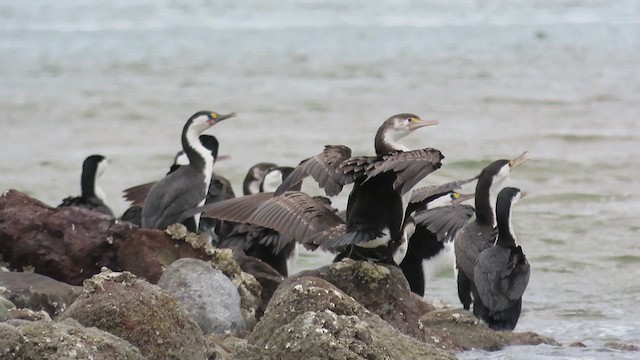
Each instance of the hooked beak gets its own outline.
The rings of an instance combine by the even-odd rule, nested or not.
[[[412,131],[417,129],[423,127],[434,125],[438,125],[440,121],[434,120],[420,120],[416,122],[411,122],[408,127]]]
[[[453,203],[451,204],[459,204],[465,201],[473,199],[475,196],[474,192],[470,194],[459,194],[459,197],[451,202]]]
[[[224,115],[220,115],[217,117],[213,119],[210,119],[209,122],[213,124],[216,124],[222,121],[236,116],[236,114],[237,113],[233,112],[232,113]]]
[[[511,168],[514,168],[522,164],[528,160],[529,160],[530,157],[529,156],[528,151],[524,151],[521,155],[514,159],[509,162]]]

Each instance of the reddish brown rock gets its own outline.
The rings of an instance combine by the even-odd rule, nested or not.
[[[116,254],[118,245],[136,228],[130,224],[100,213],[76,207],[52,208],[41,202],[15,190],[9,190],[0,195],[0,252],[10,268],[21,270],[32,265],[34,272],[74,285],[81,285],[82,281],[99,272],[102,267],[118,270],[122,267]]]
[[[370,311],[376,314],[396,329],[419,340],[424,340],[424,335],[420,321],[420,313],[414,301],[407,281],[401,270],[396,266],[376,264],[371,262],[356,261],[349,259],[345,259],[337,263],[334,263],[318,269],[305,271],[292,276],[283,283],[290,283],[302,277],[315,277],[323,279],[332,284],[348,295],[352,297]]]
[[[118,255],[123,269],[132,273],[139,277],[145,278],[149,282],[155,284],[160,278],[165,269],[176,260],[187,257],[208,261],[209,257],[205,253],[203,249],[195,249],[189,244],[182,240],[174,240],[164,231],[153,229],[146,229],[142,228],[133,232],[124,241],[119,244]]]

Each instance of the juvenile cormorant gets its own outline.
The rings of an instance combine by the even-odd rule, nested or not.
[[[483,169],[478,178],[475,193],[475,219],[467,224],[458,232],[454,241],[454,247],[456,262],[458,294],[460,300],[467,311],[471,308],[472,296],[475,292],[475,287],[473,283],[475,260],[480,253],[494,244],[497,229],[496,228],[495,212],[492,204],[491,193],[503,182],[513,169],[528,160],[528,153],[525,152],[513,160],[499,160],[495,161]]]
[[[199,111],[190,117],[184,126],[181,137],[182,146],[184,151],[189,159],[189,164],[184,166],[169,174],[152,186],[146,198],[143,206],[141,222],[141,227],[163,229],[170,225],[180,221],[182,213],[186,210],[204,204],[211,180],[214,160],[210,150],[204,147],[198,138],[201,133],[217,123],[235,116],[235,112],[224,116],[212,111]],[[199,215],[195,215],[192,219],[185,219],[185,224],[190,231],[197,232],[199,223]]]
[[[108,215],[113,216],[113,212],[105,203],[105,192],[97,185],[97,180],[103,173],[108,163],[107,159],[101,155],[91,155],[84,160],[82,169],[81,182],[81,196],[77,197],[70,197],[64,198],[58,207],[73,206],[81,207],[99,212]]]
[[[498,233],[495,245],[481,252],[476,261],[474,271],[474,283],[477,290],[478,299],[474,298],[474,312],[478,318],[486,322],[489,327],[495,330],[514,330],[520,315],[523,295],[528,283],[530,274],[530,266],[520,246],[517,245],[516,240],[511,224],[511,213],[513,205],[526,195],[516,188],[508,187],[501,190],[497,198],[496,211]]]

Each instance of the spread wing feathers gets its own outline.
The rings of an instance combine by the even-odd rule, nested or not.
[[[529,280],[529,266],[520,250],[520,255],[514,254],[518,250],[498,246],[494,246],[484,251],[478,257],[474,271],[474,282],[481,300],[484,305],[493,313],[503,311],[507,309],[515,303],[523,295]]]
[[[396,178],[393,185],[394,189],[401,188],[400,192],[403,194],[409,191],[426,176],[441,167],[441,161],[444,157],[439,150],[431,148],[421,149],[403,152],[399,151],[386,154],[381,156],[367,168],[365,181],[385,172],[392,171],[396,173]]]
[[[229,221],[243,223],[248,223],[252,213],[263,203],[273,198],[273,193],[259,193],[208,204],[185,211],[182,215],[182,219],[188,218],[202,212],[202,217],[214,218]]]
[[[183,219],[201,212],[203,217],[208,217],[237,222],[253,224],[276,230],[285,236],[294,239],[299,242],[304,243],[316,233],[343,223],[331,208],[327,207],[324,201],[315,199],[303,192],[288,191],[274,198],[273,193],[261,193],[228,200],[199,207],[183,213]],[[280,245],[285,246],[286,242],[280,241]]]
[[[429,201],[436,197],[450,192],[454,190],[461,189],[463,185],[464,185],[477,179],[478,175],[474,177],[469,179],[462,180],[458,180],[439,185],[431,185],[418,188],[413,191],[411,196],[410,203],[420,203],[424,201]]]
[[[288,191],[265,202],[257,209],[251,215],[249,222],[274,229],[287,236],[292,238],[301,243],[307,243],[309,239],[317,233],[343,223],[343,222],[331,209],[327,207],[323,201],[319,201],[302,192]]]
[[[283,182],[276,191],[276,195],[280,195],[294,186],[300,183],[306,176],[311,176],[318,184],[321,189],[324,189],[327,196],[335,196],[341,192],[343,185],[353,182],[353,176],[344,177],[344,171],[341,167],[344,161],[351,158],[351,149],[343,145],[326,145],[324,150],[319,154],[303,160],[287,178]]]
[[[123,197],[129,202],[130,202],[132,206],[138,206],[142,207],[148,194],[150,190],[156,182],[151,182],[139,185],[123,190],[124,195]]]
[[[431,209],[418,212],[413,215],[416,226],[425,226],[431,232],[437,236],[437,240],[444,243],[451,242],[455,237],[458,231],[468,223],[470,218],[474,215],[474,209],[471,205],[455,204],[448,206],[438,207]]]

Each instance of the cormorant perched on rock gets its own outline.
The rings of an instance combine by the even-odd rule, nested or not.
[[[77,197],[70,197],[64,198],[58,207],[75,206],[93,210],[108,215],[113,216],[113,212],[105,203],[105,192],[97,185],[97,180],[102,174],[107,166],[108,162],[104,156],[100,155],[91,155],[84,160],[82,169],[81,182],[81,196]]]
[[[142,208],[146,198],[151,188],[156,182],[151,182],[139,185],[123,190],[124,198],[131,203],[131,206],[125,211],[121,217],[122,220],[130,222],[139,226],[141,225]],[[228,180],[223,177],[219,176],[213,172],[211,180],[206,203],[219,201],[235,197],[233,190]],[[200,135],[199,138],[204,147],[210,150],[214,160],[214,165],[218,158],[219,143],[215,136],[209,135]],[[181,149],[176,155],[167,175],[172,173],[181,167],[189,164],[188,158],[185,152]]]
[[[530,266],[520,246],[517,245],[516,240],[511,224],[511,212],[513,205],[526,195],[516,188],[508,187],[501,190],[497,198],[496,211],[498,233],[495,245],[481,252],[476,260],[474,270],[474,281],[478,297],[474,297],[474,313],[480,319],[486,322],[489,327],[495,330],[514,330],[520,315],[523,295],[528,283],[530,274]]]
[[[212,126],[224,120],[235,116],[235,112],[224,116],[210,111],[199,111],[190,117],[184,126],[181,137],[183,150],[189,159],[189,164],[184,166],[169,174],[152,186],[146,198],[143,206],[141,222],[141,227],[163,229],[181,220],[181,216],[184,211],[204,204],[211,180],[214,160],[210,150],[204,147],[198,138],[201,133]],[[187,228],[193,232],[197,232],[199,224],[199,215],[195,215],[192,219],[185,219]]]
[[[494,244],[497,231],[496,226],[495,213],[492,203],[491,194],[506,178],[514,168],[528,160],[528,153],[525,152],[513,160],[499,160],[495,161],[483,169],[478,178],[475,193],[475,219],[464,226],[458,233],[454,241],[457,275],[458,295],[465,309],[469,311],[472,301],[472,295],[476,291],[473,283],[475,260],[480,253]]]
[[[322,247],[329,250],[345,249],[346,255],[354,258],[367,259],[390,263],[398,262],[402,259],[394,260],[393,255],[406,236],[405,226],[411,223],[406,221],[405,212],[410,190],[423,178],[441,166],[442,154],[436,149],[428,148],[411,151],[396,141],[421,127],[438,124],[436,121],[424,121],[414,114],[398,114],[387,119],[379,128],[375,138],[376,156],[351,157],[351,149],[342,145],[327,145],[322,153],[302,161],[277,190],[274,197],[267,193],[245,197],[241,200],[233,200],[197,209],[186,214],[192,214],[199,211],[205,211],[205,216],[212,216],[227,220],[255,224],[274,229],[309,247]],[[315,199],[303,193],[288,190],[299,185],[306,176],[312,176],[329,197],[337,195],[345,184],[355,183],[349,198],[345,220],[341,219],[323,200]]]

